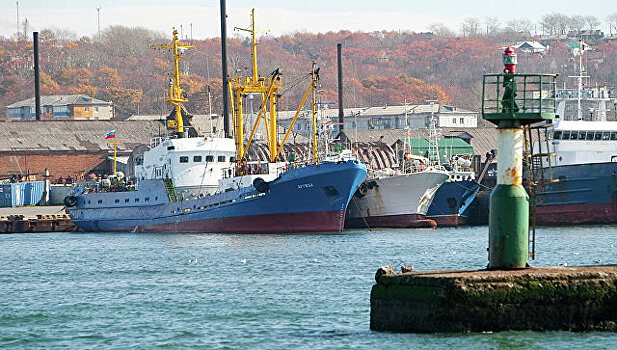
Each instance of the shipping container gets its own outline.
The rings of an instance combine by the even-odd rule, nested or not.
[[[0,207],[13,207],[37,205],[41,200],[43,196],[45,188],[45,181],[30,181],[32,182],[27,182],[3,184],[0,185]]]

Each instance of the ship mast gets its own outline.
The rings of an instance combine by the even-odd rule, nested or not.
[[[440,159],[438,141],[438,136],[435,118],[434,117],[434,105],[437,100],[428,100],[431,108],[431,114],[429,130],[429,160],[433,165],[440,166]]]
[[[179,68],[179,60],[187,49],[194,47],[191,45],[183,45],[178,39],[178,32],[174,27],[173,32],[172,46],[158,45],[154,45],[152,47],[172,50],[174,62],[174,72],[171,74],[167,74],[167,76],[171,77],[169,84],[169,96],[167,100],[169,102],[174,106],[176,114],[176,120],[168,120],[168,127],[175,130],[178,136],[181,137],[184,133],[184,128],[181,110],[182,108],[182,104],[188,102],[186,95],[180,87],[180,76],[185,75],[180,73]]]
[[[579,74],[576,76],[568,76],[571,78],[577,78],[578,82],[577,83],[577,120],[583,120],[582,113],[582,104],[581,104],[583,88],[583,78],[587,78],[590,76],[583,76],[583,59],[584,45],[582,40],[580,40],[579,45]]]

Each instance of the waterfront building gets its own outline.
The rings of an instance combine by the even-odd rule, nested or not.
[[[67,119],[86,120],[110,120],[113,116],[113,104],[109,102],[83,95],[78,94],[76,95],[55,95],[41,96],[40,107],[41,105],[41,119],[50,120],[63,120]],[[25,121],[36,119],[35,97],[17,102],[7,106],[8,113],[8,117],[13,120]]]
[[[355,129],[360,130],[366,130],[377,129],[381,130],[390,129],[403,129],[407,125],[411,128],[424,128],[428,127],[432,113],[437,121],[437,127],[472,128],[477,127],[477,113],[452,106],[440,104],[420,104],[416,105],[408,104],[409,105],[353,108],[344,108],[344,129],[349,130]],[[312,123],[311,110],[302,110],[292,130],[308,136]],[[338,109],[325,108],[325,104],[323,109],[319,110],[318,117],[321,123],[333,122],[331,129],[335,129],[338,119]],[[297,111],[282,111],[277,113],[281,125],[289,126],[294,116]]]

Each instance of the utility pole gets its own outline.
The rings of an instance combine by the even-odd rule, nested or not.
[[[19,34],[20,30],[20,26],[19,9],[19,1],[16,1],[16,14],[17,18],[16,27],[16,33]]]
[[[97,6],[96,4],[97,16],[97,32],[100,40],[100,34],[101,36],[100,29],[100,14],[101,6],[99,3]]]

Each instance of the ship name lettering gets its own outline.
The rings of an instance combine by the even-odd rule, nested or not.
[[[300,184],[298,185],[298,189],[300,189],[313,187],[315,186],[311,183],[308,183],[304,184]]]

